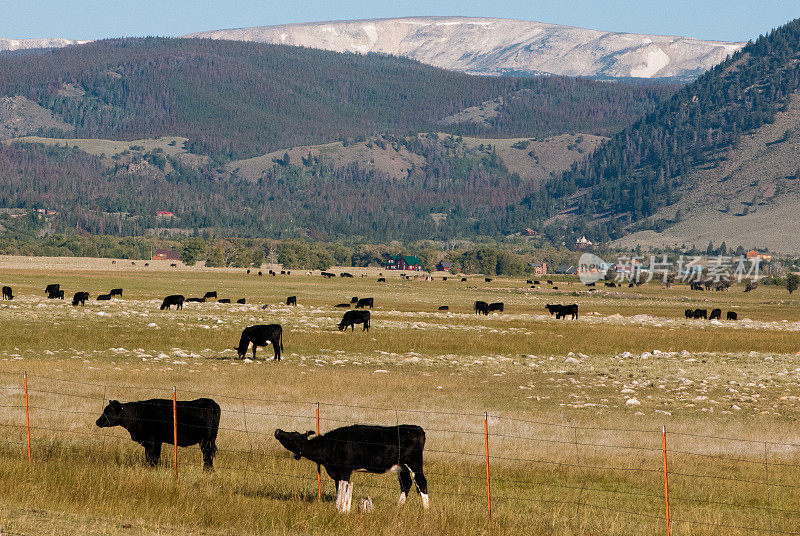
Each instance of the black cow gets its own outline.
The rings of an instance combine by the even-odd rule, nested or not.
[[[386,282],[386,278],[385,277],[382,277],[378,278],[377,282]]]
[[[707,319],[707,309],[699,309],[699,308],[694,310],[693,314],[693,318],[696,319],[701,319],[699,318]]]
[[[343,272],[341,274],[340,272],[340,277],[343,278],[353,278],[353,276],[351,273]]]
[[[425,444],[425,432],[420,426],[404,424],[396,426],[380,426],[352,425],[335,429],[325,434],[312,437],[315,432],[286,432],[277,428],[274,436],[297,460],[305,458],[323,467],[336,484],[337,490],[336,508],[340,512],[350,512],[353,489],[350,479],[353,471],[363,471],[380,474],[397,471],[401,490],[399,504],[404,504],[413,483],[426,509],[429,504],[426,479],[423,472],[423,452]]]
[[[693,318],[693,313],[694,313],[693,309],[686,309],[685,312],[685,317],[686,319],[690,319]]]
[[[227,299],[218,299],[217,302],[220,303],[227,304],[231,303],[231,300],[226,298]]]
[[[466,277],[462,277],[461,282],[467,282],[467,278]]]
[[[339,303],[341,304],[337,304],[333,307],[338,308],[350,308],[352,304],[348,303]]]
[[[64,290],[58,290],[48,294],[48,299],[59,299],[63,300],[65,296],[65,294]]]
[[[728,311],[726,317],[727,320],[732,320],[734,321],[738,319],[738,316],[736,312],[732,311]]]
[[[533,283],[535,285],[539,285],[540,283],[540,281],[538,280],[534,280]]]
[[[196,298],[192,297],[194,298],[189,298],[185,299],[185,302],[187,302],[202,303],[206,301],[205,298]]]
[[[239,304],[246,304],[246,299],[244,298],[239,298],[241,299],[237,299],[236,303]]]
[[[493,303],[489,304],[488,311],[491,312],[497,311],[502,312],[504,311],[504,306],[503,302],[495,302],[497,303]]]
[[[213,298],[217,298],[218,296],[217,292],[215,291],[209,291],[205,293],[204,298],[206,299]]]
[[[531,285],[533,284],[533,280],[528,279],[526,282],[526,284]]]
[[[297,304],[297,300],[296,296],[289,296],[286,301],[286,305],[288,306],[292,305],[296,306]]]
[[[45,294],[52,294],[58,292],[60,289],[60,284],[48,284],[45,289]]]
[[[558,290],[559,287],[555,286],[553,286],[552,289],[554,290]]]
[[[374,307],[374,298],[370,297],[371,298],[362,298],[358,300],[355,306],[357,309],[369,307],[371,309],[375,308]]]
[[[110,301],[111,299],[111,294],[99,294],[97,298],[98,301]]]
[[[185,299],[183,295],[171,295],[164,298],[160,308],[161,310],[170,309],[172,305],[176,305],[176,309],[182,309]]]
[[[286,275],[286,271],[285,270],[281,270],[280,273],[282,275]]]
[[[485,277],[485,282],[489,283],[492,282],[492,278]]]
[[[547,284],[552,285],[553,285],[553,281],[551,280],[547,280]]]
[[[154,399],[123,403],[112,399],[96,422],[100,428],[121,426],[129,432],[131,439],[144,447],[147,462],[153,467],[159,463],[162,443],[175,444],[174,422],[177,423],[177,445],[183,447],[199,444],[203,457],[204,470],[213,470],[213,459],[217,451],[216,440],[221,412],[220,406],[213,400],[208,398],[201,398],[190,401],[177,401],[175,415],[173,415],[173,401],[168,399]]]
[[[336,277],[334,273],[326,272],[321,272],[321,276],[328,278]]]
[[[561,304],[546,304],[545,307],[551,315],[552,316],[560,311],[562,306]]]
[[[488,315],[489,309],[489,305],[487,302],[481,301],[475,301],[474,307],[475,313],[476,314],[481,314]]]
[[[72,305],[76,307],[79,303],[81,306],[85,306],[85,302],[89,299],[89,293],[80,291],[75,293],[72,299]]]
[[[617,286],[615,282],[606,282],[603,284],[607,287],[614,288]]]
[[[718,308],[714,308],[711,312],[708,318],[708,320],[721,319],[721,309]]]
[[[123,294],[123,290],[122,288],[119,288],[115,289],[111,289],[109,295],[113,297],[114,296],[120,296],[120,298]]]
[[[13,294],[12,287],[8,286],[3,286],[2,289],[2,299],[5,300],[13,300]]]
[[[263,275],[262,271],[259,271],[258,273],[258,277],[263,277]]]
[[[354,304],[358,302],[359,298],[354,296],[354,297],[351,298],[350,303]]]
[[[370,325],[370,311],[362,310],[351,310],[346,312],[338,326],[339,331],[347,330],[347,327],[351,327],[351,331],[354,331],[355,324],[363,324],[363,328],[362,331],[369,331]]]
[[[256,347],[260,346],[264,347],[268,344],[272,344],[274,351],[274,360],[281,361],[281,351],[283,350],[282,339],[282,326],[278,324],[271,324],[269,325],[256,325],[245,328],[242,332],[239,344],[236,349],[240,358],[244,358],[251,343],[253,347],[253,360],[256,356]]]
[[[443,306],[439,306],[438,309],[440,311],[449,311],[449,306],[445,306],[447,305]]]
[[[590,287],[596,287],[596,283],[594,282],[590,283],[586,283],[585,286]]]
[[[550,312],[551,316],[555,314],[556,319],[560,319],[565,318],[569,316],[573,319],[578,319],[578,305],[576,304],[567,305],[557,304],[548,304],[544,307]]]
[[[249,269],[248,270],[247,268],[246,273],[248,276],[251,272],[251,270]]]

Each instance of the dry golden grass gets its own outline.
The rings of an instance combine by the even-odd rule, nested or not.
[[[23,534],[508,534],[563,535],[656,533],[665,530],[660,425],[668,429],[675,534],[753,534],[755,529],[796,530],[799,515],[797,407],[799,331],[796,302],[777,288],[702,294],[652,285],[587,293],[577,284],[558,283],[560,290],[526,288],[524,279],[422,282],[391,278],[385,285],[368,278],[326,280],[318,276],[254,277],[243,272],[187,269],[153,271],[106,265],[93,271],[33,267],[3,270],[0,282],[13,285],[18,299],[0,304],[0,527]],[[315,402],[321,402],[321,431],[348,423],[418,423],[427,430],[426,461],[432,508],[424,512],[415,493],[403,509],[394,505],[400,490],[393,475],[355,475],[356,497],[371,495],[377,508],[372,515],[336,515],[331,480],[323,476],[324,501],[317,500],[315,466],[291,459],[270,435],[275,428],[313,430]],[[174,384],[181,399],[212,395],[224,408],[214,475],[202,474],[198,448],[180,449],[180,478],[173,478],[171,447],[164,447],[162,468],[143,468],[141,450],[121,429],[101,430],[93,426],[108,398],[127,400],[170,396]],[[284,324],[285,360],[244,362],[232,358],[240,330],[247,325],[274,322]],[[339,333],[335,327],[342,312],[331,307],[354,296],[375,296],[372,331]],[[42,298],[42,289],[50,282],[95,294],[123,286],[125,298],[110,303],[91,301],[84,309]],[[159,312],[158,305],[165,294],[201,295],[215,289],[222,297],[247,298],[248,305],[187,304],[183,311]],[[684,307],[733,309],[752,321],[714,323],[682,320]],[[494,499],[494,520],[487,521],[482,413],[488,410]],[[21,371],[29,372],[33,463],[26,458]],[[580,303],[579,321],[556,321],[543,313],[547,302]],[[506,302],[506,313],[478,318],[469,311],[475,299]],[[280,305],[287,295],[298,295],[298,308]],[[450,305],[451,313],[436,313],[438,305]],[[271,357],[271,349],[259,349],[259,358]]]

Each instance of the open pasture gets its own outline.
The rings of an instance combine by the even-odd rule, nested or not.
[[[387,283],[377,283],[377,270],[366,277],[328,279],[296,270],[290,276],[259,277],[246,271],[133,266],[128,261],[64,262],[46,267],[41,259],[24,266],[0,260],[0,283],[14,287],[15,300],[0,302],[0,527],[21,534],[395,534],[624,534],[665,533],[661,425],[667,428],[673,534],[716,534],[791,533],[800,523],[798,402],[800,371],[800,309],[784,289],[762,287],[746,295],[740,286],[725,292],[690,292],[685,285],[587,289],[564,280],[532,290],[521,278],[410,281],[384,270]],[[333,482],[322,474],[323,501],[317,498],[316,467],[308,460],[296,461],[271,437],[274,429],[313,431],[319,401],[321,432],[350,423],[419,424],[427,431],[425,471],[429,481],[431,508],[423,512],[416,492],[402,509],[394,505],[400,492],[395,475],[356,474],[354,498],[370,495],[376,504],[374,514],[335,514]],[[214,475],[202,474],[197,446],[179,450],[179,479],[173,477],[172,446],[164,445],[160,469],[144,468],[142,450],[120,429],[97,429],[94,424],[108,399],[170,398],[173,384],[180,400],[210,395],[223,410]],[[257,360],[238,360],[234,348],[244,326],[275,322],[284,325],[284,361],[272,362],[272,348],[259,348]],[[344,311],[332,307],[353,297],[375,297],[371,331],[340,332],[335,328]],[[247,304],[186,303],[182,311],[159,311],[160,299],[172,293],[198,297],[213,289],[223,298],[246,298]],[[43,297],[47,283],[60,283],[68,295],[83,289],[93,296],[84,308]],[[684,320],[683,310],[696,307],[737,311],[739,322]],[[494,518],[487,518],[483,412],[487,411]],[[22,371],[28,371],[33,462],[27,462]],[[543,309],[546,303],[579,303],[579,320],[556,320]],[[505,302],[505,312],[476,317],[472,310],[474,300]],[[123,287],[123,299],[97,303],[97,294]],[[298,307],[284,306],[286,296],[297,295]]]

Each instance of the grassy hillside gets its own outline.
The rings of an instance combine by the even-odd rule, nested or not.
[[[599,238],[620,236],[631,222],[635,228],[652,227],[659,229],[674,223],[677,203],[682,197],[708,185],[706,170],[729,167],[728,162],[735,159],[745,140],[776,121],[777,114],[787,109],[790,99],[800,88],[800,24],[798,19],[759,39],[675,94],[672,98],[620,133],[588,159],[548,184],[543,211],[561,211],[571,217],[577,232],[587,232]],[[734,211],[739,211],[736,199],[731,199]],[[649,219],[658,214],[660,222]],[[764,178],[751,176],[751,181]]]

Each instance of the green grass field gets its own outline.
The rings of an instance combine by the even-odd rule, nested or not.
[[[18,534],[507,534],[564,535],[665,533],[661,425],[667,429],[673,535],[785,533],[800,527],[798,383],[800,376],[800,316],[797,302],[785,290],[765,286],[745,295],[741,286],[726,292],[690,292],[683,284],[667,290],[655,283],[636,288],[603,288],[593,293],[566,279],[532,290],[523,279],[406,281],[391,273],[385,285],[371,277],[329,280],[304,274],[261,278],[236,270],[160,269],[98,261],[95,269],[54,268],[34,259],[28,266],[0,265],[0,283],[13,286],[17,298],[0,306],[0,528]],[[316,467],[308,460],[294,461],[271,436],[274,429],[313,430],[316,402],[320,402],[321,432],[349,423],[420,423],[427,435],[425,467],[432,505],[426,512],[414,492],[404,507],[395,506],[400,491],[395,475],[355,474],[354,513],[336,514],[332,481],[323,473],[323,500],[317,498]],[[172,446],[164,445],[161,468],[144,468],[142,450],[119,428],[101,430],[94,425],[108,399],[169,398],[174,385],[181,400],[211,395],[223,408],[215,473],[202,474],[197,446],[179,450],[179,478],[173,477]],[[257,361],[236,359],[234,347],[244,326],[277,322],[284,326],[284,361],[272,362],[272,348],[259,349]],[[332,306],[355,296],[376,298],[371,331],[342,332],[335,329],[343,311]],[[70,294],[82,289],[94,296],[115,287],[124,287],[124,298],[110,302],[88,301],[85,308],[43,298],[44,285],[56,281]],[[182,311],[159,311],[160,299],[171,292],[200,297],[207,289],[248,304],[187,303]],[[739,322],[686,321],[682,312],[691,306],[737,311]],[[488,521],[482,413],[488,413],[494,518]],[[543,309],[546,303],[579,303],[580,319],[556,321]],[[22,371],[28,371],[33,462],[27,461]],[[474,300],[504,301],[505,312],[484,317],[472,314]],[[374,514],[357,514],[356,499],[369,495],[375,502]],[[288,295],[297,295],[299,307],[282,305]]]

